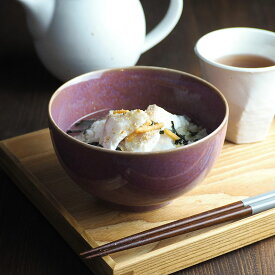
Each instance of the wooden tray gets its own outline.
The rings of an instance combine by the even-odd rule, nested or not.
[[[164,208],[144,213],[136,213],[124,212],[108,208],[88,194],[83,191],[67,177],[58,162],[52,147],[48,129],[39,131],[2,141],[0,147],[1,165],[7,172],[17,185],[44,215],[77,253],[116,239],[191,215],[251,196],[275,189],[275,120],[269,136],[264,142],[242,145],[234,145],[230,143],[225,143],[220,158],[206,180],[194,189]],[[90,269],[97,274],[168,274],[228,252],[268,237],[275,235],[275,209],[270,210],[242,220],[224,224],[140,247],[117,253],[101,258],[94,259],[86,262]]]

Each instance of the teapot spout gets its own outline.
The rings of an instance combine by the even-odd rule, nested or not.
[[[35,39],[38,39],[46,33],[51,23],[52,19],[54,13],[55,3],[56,0],[16,0],[21,3],[25,9],[27,14],[27,21],[29,29],[32,35]]]

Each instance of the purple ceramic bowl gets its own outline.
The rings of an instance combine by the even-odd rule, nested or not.
[[[224,142],[228,117],[228,106],[224,97],[214,86],[199,78],[186,73],[170,69],[151,67],[131,67],[122,69],[111,69],[84,74],[71,80],[60,87],[53,95],[49,104],[49,124],[52,140],[58,159],[69,176],[85,190],[94,196],[112,204],[125,207],[132,210],[143,211],[161,207],[189,190],[202,181],[208,173],[219,155]],[[156,104],[174,114],[187,115],[194,121],[207,129],[208,135],[204,138],[192,144],[174,149],[156,152],[143,153],[114,151],[86,144],[77,140],[65,132],[81,117],[91,113],[97,114],[107,109],[146,109],[149,104]]]

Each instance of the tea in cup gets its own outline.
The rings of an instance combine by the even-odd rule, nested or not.
[[[275,112],[275,33],[270,31],[253,28],[246,28],[236,27],[218,30],[207,34],[198,40],[195,47],[195,53],[199,57],[202,76],[220,90],[224,95],[228,101],[230,114],[226,139],[237,144],[254,142],[264,140],[268,134]]]

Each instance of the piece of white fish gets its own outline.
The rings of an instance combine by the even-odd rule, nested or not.
[[[148,152],[152,151],[152,147],[153,149],[157,144],[160,138],[159,130],[154,130],[145,133],[136,135],[131,141],[128,141],[126,138],[125,141],[121,144],[120,148],[126,151],[141,152]]]
[[[175,128],[177,129],[177,128],[188,124],[188,120],[183,116],[175,115],[170,113],[164,109],[160,107],[155,104],[148,106],[146,112],[152,121],[164,123],[164,128],[172,129],[171,128],[171,121],[175,122],[174,123]]]
[[[170,149],[175,148],[175,144],[173,140],[169,137],[167,135],[161,134],[159,139],[157,143],[152,149],[151,151],[157,151],[166,150]]]
[[[139,127],[145,123],[149,120],[149,118],[146,112],[138,109],[122,113],[115,113],[112,111],[110,111],[107,117],[106,122],[104,128],[103,134],[100,139],[100,144],[105,148],[111,149],[115,150],[118,146],[121,141],[127,136],[135,131]]]
[[[96,120],[91,126],[80,134],[81,135],[76,136],[76,138],[87,143],[98,142],[99,142],[101,137],[103,134],[104,127],[106,120],[107,119],[99,119],[101,120]]]

